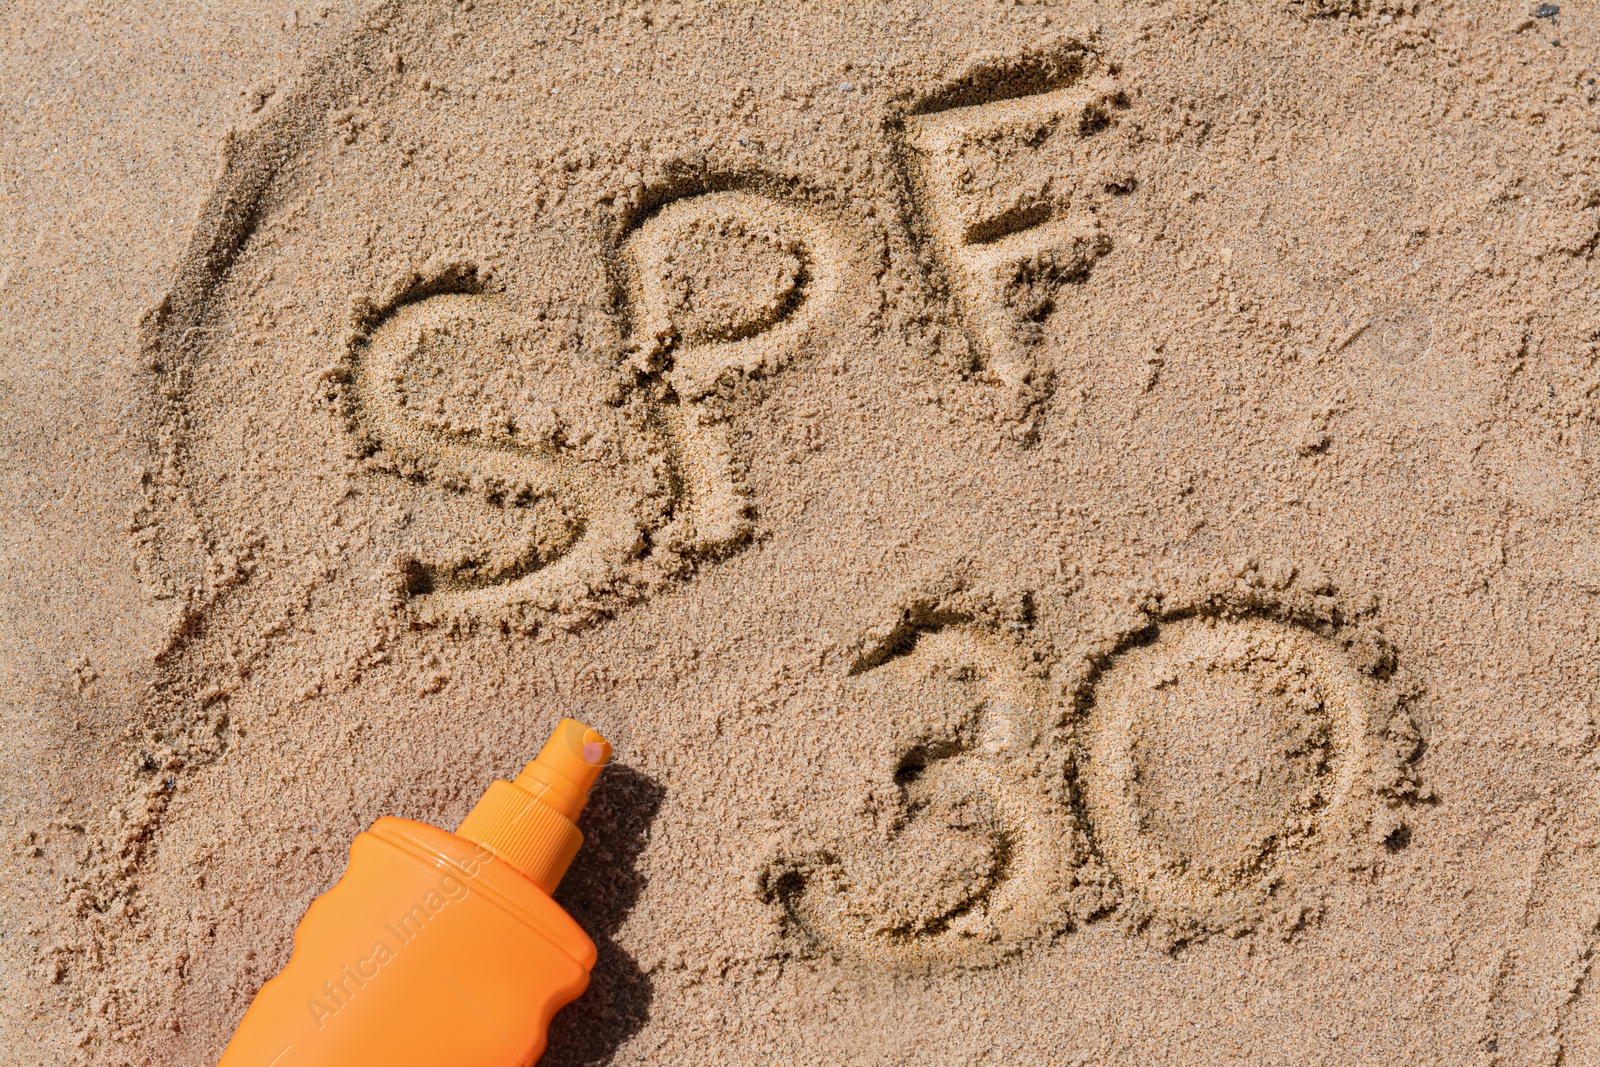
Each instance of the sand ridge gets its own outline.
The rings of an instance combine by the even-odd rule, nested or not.
[[[453,826],[488,782],[521,764],[560,715],[586,717],[618,744],[562,900],[601,944],[594,989],[557,1021],[547,1062],[1580,1062],[1594,1051],[1596,930],[1594,559],[1596,124],[1590,15],[1405,2],[773,9],[669,4],[552,8],[480,0],[339,7],[293,15],[317,27],[295,71],[248,83],[213,180],[165,294],[135,328],[125,429],[144,451],[123,552],[148,601],[149,658],[129,698],[99,698],[94,663],[74,661],[72,707],[118,757],[92,809],[20,826],[15,869],[52,903],[18,949],[24,1017],[59,1061],[205,1063],[288,951],[293,921],[342,869],[348,839],[383,813]]]

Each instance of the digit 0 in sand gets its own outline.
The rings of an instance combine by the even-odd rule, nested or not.
[[[551,896],[583,840],[575,824],[591,786],[610,757],[612,748],[596,731],[568,718],[515,780],[495,782],[454,833],[400,818],[383,818],[352,842],[349,866],[340,881],[312,904],[296,930],[294,952],[285,968],[260,990],[225,1051],[218,1067],[353,1067],[364,1064],[479,1067],[530,1067],[542,1054],[551,1017],[585,990],[597,953],[591,940]]]

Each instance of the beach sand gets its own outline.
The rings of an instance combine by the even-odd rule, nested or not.
[[[588,841],[557,896],[600,947],[590,992],[556,1018],[544,1064],[1600,1064],[1600,708],[1600,293],[1600,65],[1596,7],[1363,0],[1146,4],[547,5],[437,2],[0,6],[0,474],[0,1062],[210,1065],[260,985],[282,967],[304,908],[341,875],[352,837],[385,814],[453,828],[491,781],[512,776],[567,714],[601,729],[618,752],[581,824]]]

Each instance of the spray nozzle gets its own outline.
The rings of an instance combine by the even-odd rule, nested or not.
[[[582,836],[575,824],[587,802],[589,790],[612,755],[612,747],[597,731],[571,718],[563,719],[539,753],[512,782],[495,781],[455,832],[486,847],[549,892],[553,892],[581,844]]]

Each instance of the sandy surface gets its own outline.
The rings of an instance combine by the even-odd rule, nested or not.
[[[592,990],[557,1020],[547,1064],[1600,1064],[1600,798],[1597,794],[1600,566],[1600,98],[1595,7],[1344,0],[1248,3],[541,8],[481,0],[410,4],[0,5],[0,477],[0,1056],[6,1063],[209,1064],[290,947],[294,921],[341,872],[352,835],[386,813],[453,827],[491,780],[511,775],[566,713],[603,729],[619,752],[583,822],[589,841],[559,895],[601,947]]]

